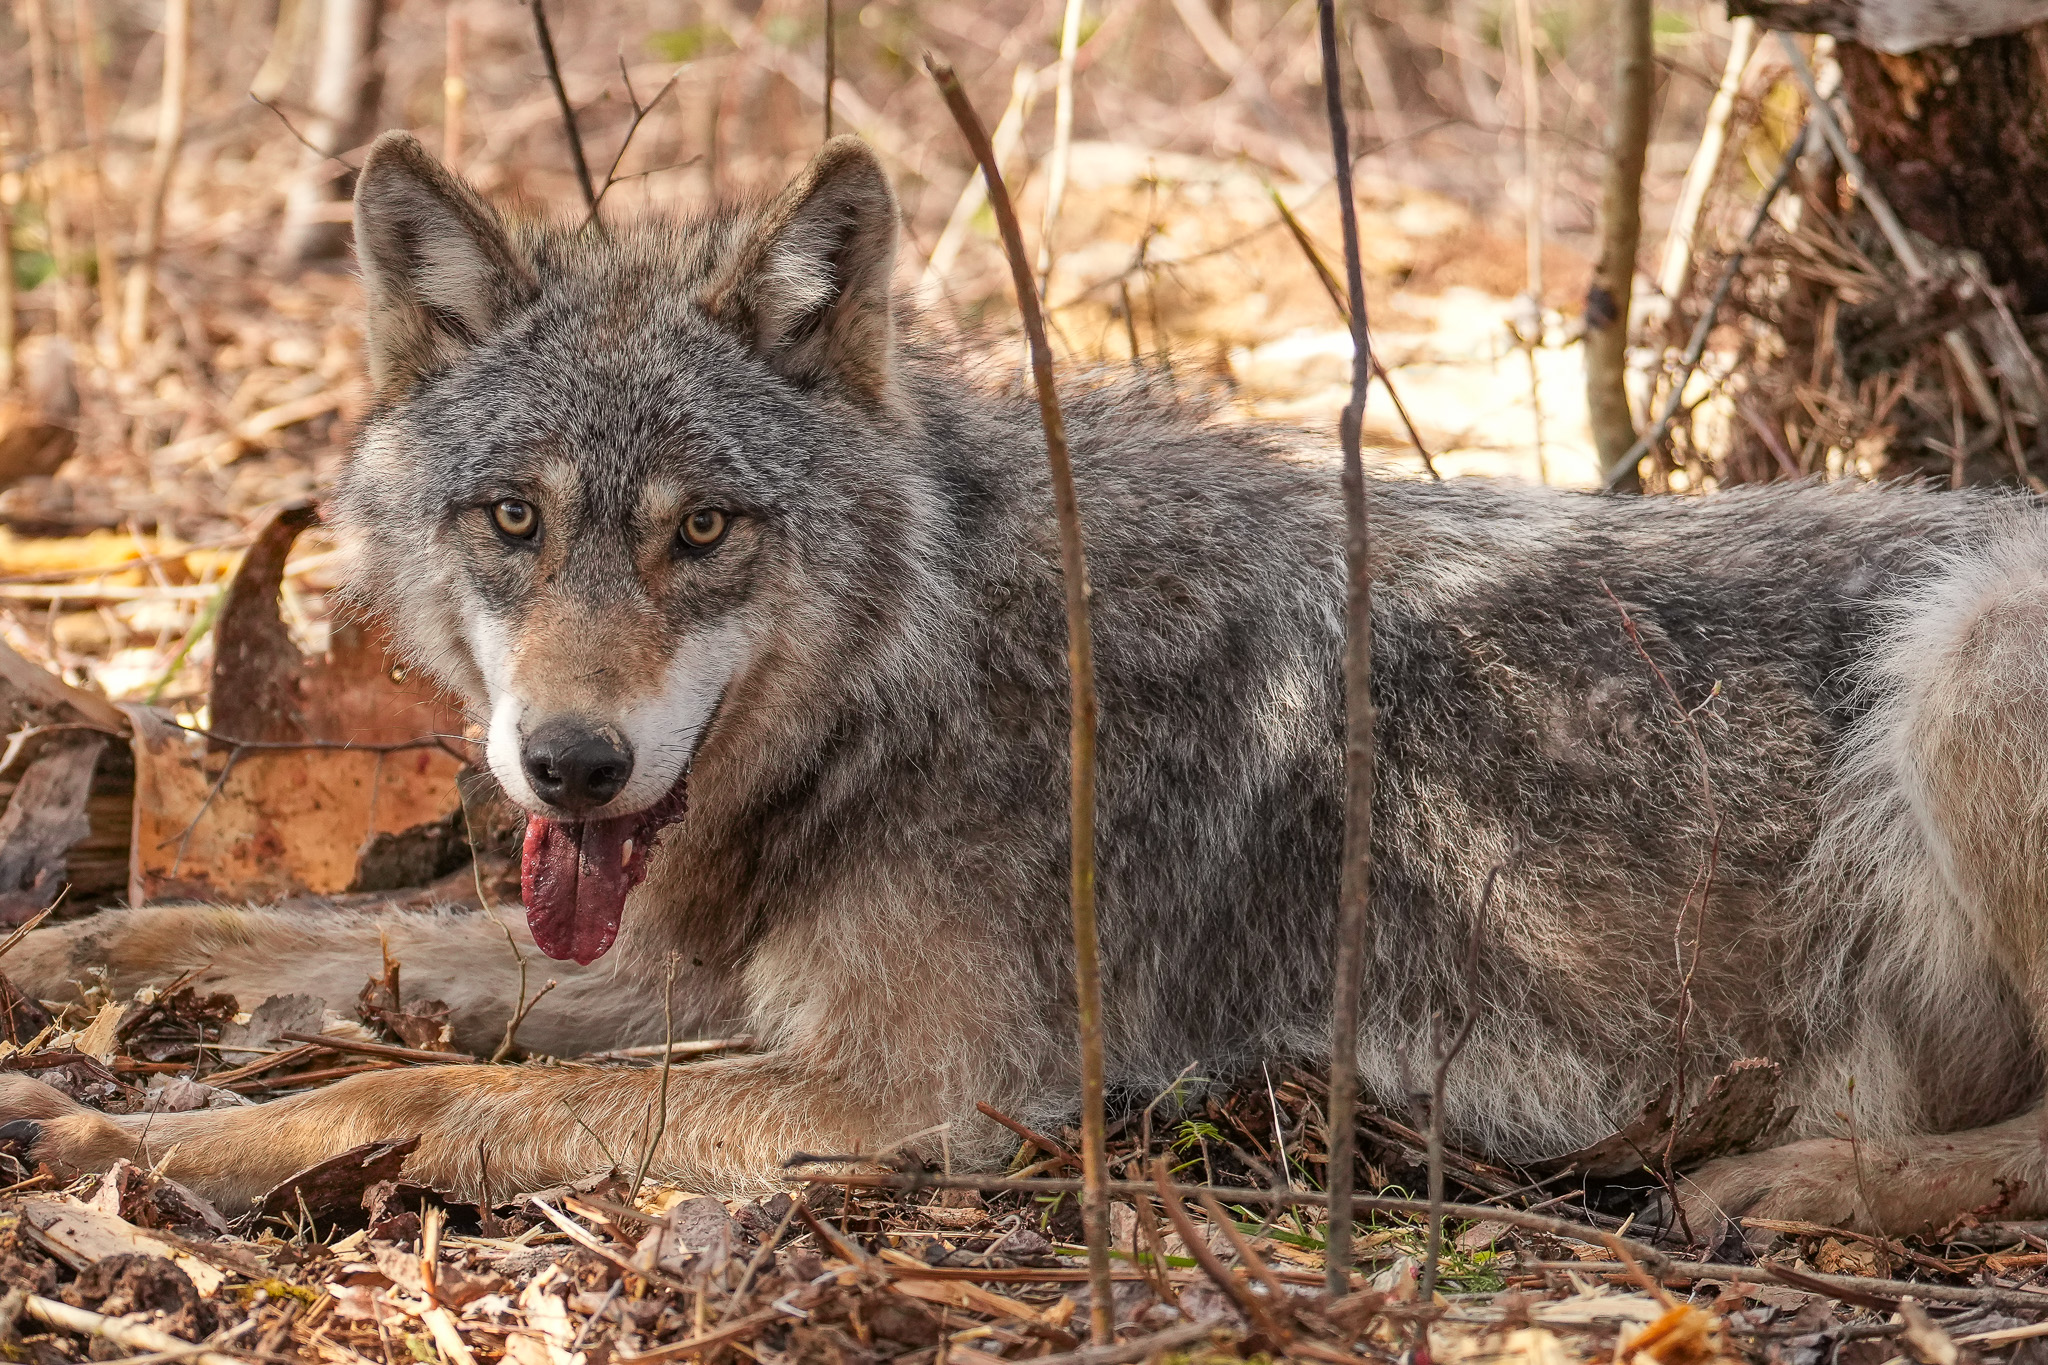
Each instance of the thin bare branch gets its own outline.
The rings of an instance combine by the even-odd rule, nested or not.
[[[824,36],[822,109],[823,139],[829,141],[834,135],[833,103],[837,74],[836,10],[835,0],[824,0]]]
[[[1479,1019],[1478,963],[1488,911],[1501,870],[1498,865],[1488,872],[1472,924],[1463,969],[1465,991],[1460,1028],[1447,1050],[1438,1043],[1438,1056],[1432,1083],[1430,1119],[1427,1142],[1429,1213],[1424,1267],[1418,1292],[1421,1302],[1432,1302],[1436,1287],[1441,1253],[1444,1200],[1444,1118],[1449,1070],[1468,1043]]]
[[[1334,0],[1318,0],[1318,14],[1324,88],[1340,206],[1353,356],[1350,397],[1340,419],[1343,494],[1346,518],[1346,716],[1344,832],[1332,984],[1331,1067],[1328,1111],[1330,1215],[1327,1248],[1327,1290],[1333,1298],[1346,1292],[1351,1255],[1359,1022],[1368,939],[1374,749],[1371,676],[1369,509],[1361,449],[1363,418],[1372,365],[1357,215],[1336,32]]]
[[[537,41],[549,82],[556,99],[579,188],[591,220],[595,219],[598,202],[574,111],[565,88],[545,11],[544,0],[529,0]]]
[[[1038,262],[1038,288],[1041,299],[1046,297],[1053,260],[1053,242],[1066,185],[1072,141],[1074,72],[1084,0],[1066,0],[1062,25],[1056,87],[1053,147],[1048,161],[1046,198],[1042,215]]]
[[[1068,633],[1068,660],[1072,693],[1070,729],[1070,838],[1071,896],[1082,1079],[1082,1150],[1085,1190],[1081,1203],[1091,1271],[1091,1340],[1107,1346],[1113,1338],[1104,1106],[1105,1075],[1099,947],[1095,899],[1095,765],[1096,705],[1085,556],[1077,497],[1042,313],[1016,215],[988,135],[950,64],[928,54],[925,62],[983,172],[1009,264],[1029,345],[1056,505]]]
[[[613,186],[633,177],[619,175],[618,171],[640,127],[652,111],[676,84],[682,73],[682,68],[678,68],[646,104],[641,104],[632,88],[631,78],[622,55],[619,60],[620,72],[633,112],[633,116],[605,176],[604,183],[598,190],[585,221],[586,226],[596,222],[599,207]]]
[[[1350,309],[1341,285],[1302,224],[1276,188],[1269,185],[1268,190],[1285,225],[1307,258],[1341,318],[1349,325]],[[1373,375],[1385,388],[1411,442],[1433,480],[1441,481],[1442,476],[1377,354],[1371,357]],[[1135,357],[1135,341],[1132,348]]]
[[[1696,323],[1658,419],[1606,473],[1605,491],[1641,491],[1640,460],[1664,440],[1683,402],[1685,388],[1701,362],[1715,322],[1748,253],[1769,217],[1771,206],[1789,182],[1797,164],[1806,136],[1804,128],[1792,138],[1772,182],[1760,197],[1743,238],[1724,265],[1707,306]]]

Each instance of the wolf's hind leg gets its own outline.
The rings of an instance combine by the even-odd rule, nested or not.
[[[563,1056],[662,1040],[661,986],[622,977],[615,962],[586,967],[546,959],[533,944],[517,906],[500,913],[290,911],[171,905],[102,913],[31,934],[0,963],[0,969],[37,999],[75,1000],[81,985],[101,973],[117,998],[199,968],[194,984],[203,991],[227,991],[247,1010],[271,995],[305,994],[321,998],[330,1010],[349,1016],[367,979],[380,973],[385,950],[400,963],[405,999],[440,999],[451,1007],[453,1044],[460,1051],[489,1056],[520,1000],[522,958],[529,997],[551,978],[558,983],[521,1024],[517,1041],[525,1050]],[[695,1037],[704,1029],[729,1028],[731,1014],[712,991],[678,979],[676,1037]]]
[[[2048,1044],[2048,820],[2048,539],[2035,532],[1988,548],[1977,562],[1951,575],[1918,611],[1907,644],[1891,661],[1907,693],[1899,741],[1904,751],[1898,773],[1941,881],[1988,954],[2022,998],[2037,1045]],[[1963,993],[1963,982],[1930,981],[1922,988],[1929,1001]],[[1976,964],[1966,955],[1942,955],[1959,967]],[[1935,918],[1939,906],[1910,907],[1924,918]]]
[[[1719,1159],[1678,1180],[1689,1226],[1699,1235],[1737,1218],[1795,1221],[1897,1236],[1925,1233],[1949,1224],[1965,1212],[1995,1206],[2003,1218],[2037,1218],[2048,1212],[2048,1159],[2044,1159],[2044,1128],[2048,1111],[2038,1108],[2003,1122],[1958,1133],[1874,1140],[1812,1139],[1748,1155]]]
[[[1856,997],[1855,1033],[1838,1054],[1813,1062],[1816,1089],[1799,1098],[1814,1126],[1834,1134],[1710,1163],[1685,1182],[1683,1197],[1694,1230],[1717,1214],[1812,1222],[1903,1235],[1948,1223],[1964,1212],[1996,1203],[2007,1217],[2048,1214],[2048,1154],[2039,1099],[2038,1053],[2048,1041],[2048,536],[2017,522],[2013,534],[1988,545],[1920,591],[1872,662],[1884,693],[1864,721],[1822,845],[1859,871],[1868,904],[1848,908],[1823,893],[1814,914],[1855,914],[1872,937],[1859,944],[1858,974],[1844,988]]]

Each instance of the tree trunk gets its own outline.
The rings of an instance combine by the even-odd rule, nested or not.
[[[1945,248],[1970,250],[1981,256],[1993,282],[2011,287],[2017,312],[2048,312],[2048,27],[1898,56],[1843,41],[1837,51],[1859,151],[1872,178],[1907,227]]]
[[[338,174],[332,159],[366,142],[374,130],[382,84],[378,50],[383,0],[322,0],[316,65],[309,102],[313,117],[301,133],[310,145],[301,175],[290,191],[279,251],[280,262],[292,267],[341,256],[347,247],[344,206],[352,193],[353,175]]]
[[[1614,99],[1608,133],[1600,215],[1601,255],[1587,293],[1584,341],[1589,416],[1602,472],[1610,471],[1633,445],[1637,437],[1624,383],[1633,280],[1640,237],[1640,192],[1650,128],[1652,80],[1652,0],[1612,0],[1615,38]]]

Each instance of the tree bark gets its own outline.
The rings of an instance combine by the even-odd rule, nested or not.
[[[331,159],[367,141],[374,128],[382,86],[379,45],[384,0],[322,0],[318,52],[309,103],[314,117],[302,131],[309,145],[301,175],[290,191],[279,251],[280,261],[290,267],[342,256],[347,244],[347,224],[333,206],[349,199],[354,176],[336,173]]]
[[[1613,116],[1608,128],[1600,218],[1602,254],[1587,292],[1584,339],[1589,417],[1603,475],[1633,447],[1636,434],[1624,383],[1629,314],[1640,231],[1640,191],[1650,130],[1652,73],[1652,0],[1613,0],[1615,47]]]
[[[2048,26],[1898,57],[1845,41],[1837,49],[1859,152],[1874,182],[1908,228],[1944,248],[1972,250],[1982,257],[1992,282],[2011,287],[2018,312],[2048,312]]]

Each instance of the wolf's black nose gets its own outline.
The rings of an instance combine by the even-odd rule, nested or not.
[[[522,755],[523,769],[536,794],[551,805],[574,812],[591,811],[607,803],[625,786],[632,773],[634,760],[630,745],[611,727],[594,730],[579,721],[549,721],[526,739]]]

